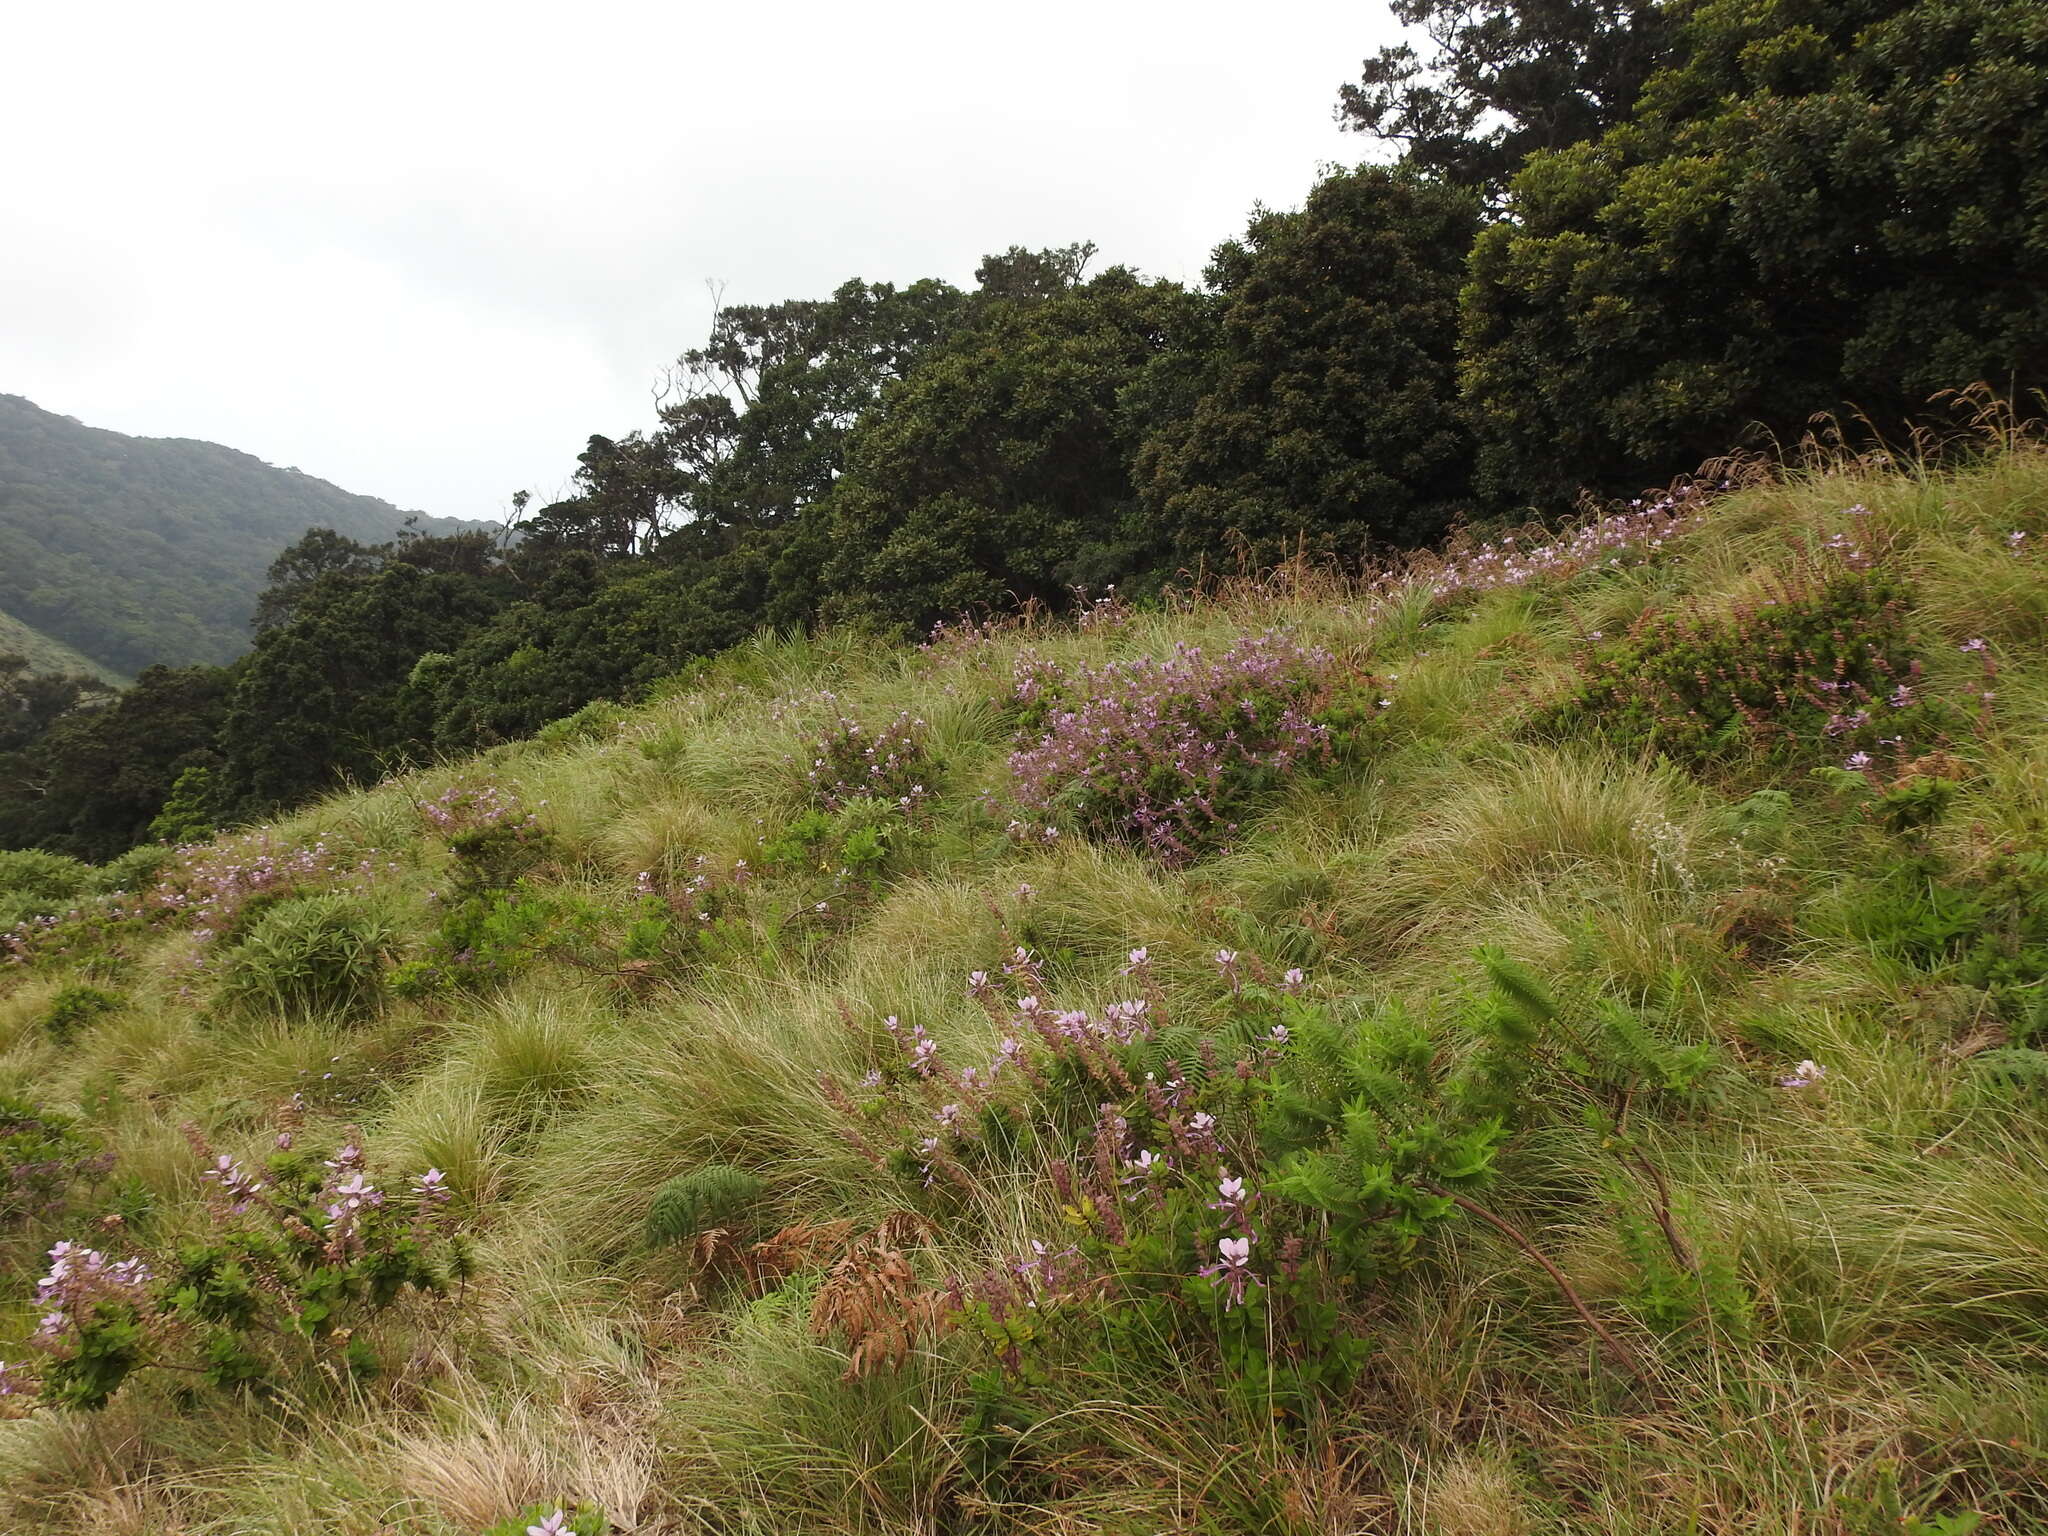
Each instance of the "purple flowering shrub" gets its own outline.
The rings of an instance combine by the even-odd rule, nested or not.
[[[1021,709],[1022,746],[1009,761],[1018,818],[1010,824],[1013,837],[1049,842],[1068,827],[1094,839],[1141,847],[1168,864],[1181,865],[1228,844],[1249,808],[1298,769],[1331,756],[1333,731],[1323,716],[1332,701],[1332,658],[1270,633],[1242,638],[1219,657],[1182,644],[1169,656],[1070,668],[1032,657],[1020,662],[1014,697]]]
[[[926,722],[907,709],[880,726],[870,726],[844,713],[807,745],[806,781],[813,804],[826,811],[838,811],[857,798],[894,804],[906,815],[914,814],[929,797],[938,766],[929,753]],[[835,702],[832,694],[821,695],[826,702]]]
[[[128,959],[127,940],[153,929],[183,927],[203,946],[193,963],[203,968],[210,950],[227,948],[241,939],[265,910],[291,895],[327,890],[362,894],[396,865],[374,848],[349,861],[321,840],[309,845],[282,845],[265,831],[180,848],[142,860],[116,861],[155,873],[154,883],[134,893],[118,889],[84,900],[63,912],[39,917],[0,933],[0,962],[24,965],[54,964],[101,972],[116,972]]]
[[[1775,762],[1800,763],[1831,756],[1852,770],[1912,756],[1971,723],[1970,715],[1945,701],[1928,698],[1922,674],[1922,644],[1909,623],[1911,592],[1901,577],[1854,555],[1839,561],[1808,560],[1766,585],[1764,594],[1724,616],[1685,611],[1644,616],[1625,637],[1601,645],[1583,658],[1577,685],[1537,713],[1536,728],[1560,733],[1593,728],[1627,748],[1651,750],[1700,767],[1752,750]]]
[[[1404,565],[1378,573],[1369,586],[1383,594],[1414,590],[1438,600],[1640,566],[1658,558],[1668,543],[1701,524],[1716,492],[1733,488],[1724,480],[1717,488],[1681,481],[1660,494],[1584,519],[1552,539],[1509,532],[1488,541],[1454,540],[1444,555],[1417,554]]]
[[[525,806],[515,792],[493,783],[459,780],[436,798],[416,806],[422,818],[443,836],[455,861],[455,883],[459,894],[465,896],[508,888],[554,859],[559,849],[535,810]]]
[[[69,1240],[55,1244],[35,1298],[41,1317],[28,1342],[41,1358],[39,1389],[44,1401],[84,1410],[102,1407],[138,1370],[167,1369],[220,1388],[264,1392],[290,1384],[301,1392],[336,1370],[361,1380],[381,1369],[371,1325],[408,1295],[440,1297],[473,1272],[467,1239],[455,1231],[446,1181],[434,1168],[399,1186],[379,1180],[353,1136],[328,1159],[295,1148],[296,1105],[287,1115],[272,1154],[258,1163],[216,1153],[187,1129],[202,1163],[211,1224],[204,1235],[165,1252],[138,1251],[120,1258]]]
[[[111,1158],[83,1135],[69,1117],[46,1111],[22,1099],[0,1093],[0,1233],[61,1211],[78,1185],[101,1178],[111,1166]]]
[[[1140,948],[1126,971],[1134,996],[1093,1010],[1055,1006],[1036,958],[1019,949],[998,977],[977,971],[968,988],[1001,1032],[991,1059],[956,1065],[921,1025],[886,1019],[879,1063],[856,1085],[824,1084],[854,1147],[937,1202],[965,1201],[1034,1167],[1056,1192],[1062,1223],[1011,1260],[949,1282],[957,1323],[984,1338],[1006,1368],[1029,1378],[1026,1353],[1072,1346],[1124,1357],[1167,1349],[1182,1357],[1212,1355],[1263,1410],[1305,1416],[1320,1393],[1342,1390],[1366,1358],[1360,1304],[1370,1287],[1393,1285],[1414,1260],[1468,1217],[1515,1235],[1624,1365],[1630,1353],[1513,1225],[1480,1203],[1517,1134],[1534,1126],[1594,1128],[1618,1157],[1637,1148],[1619,1124],[1626,1104],[1640,1117],[1701,1091],[1717,1067],[1709,1048],[1683,1043],[1619,1004],[1564,1010],[1524,971],[1490,952],[1481,957],[1490,988],[1450,1019],[1456,1039],[1396,1011],[1353,1023],[1310,995],[1300,970],[1272,979],[1253,958],[1224,948],[1214,958],[1232,1008],[1228,1024],[1207,1030],[1174,1021]]]

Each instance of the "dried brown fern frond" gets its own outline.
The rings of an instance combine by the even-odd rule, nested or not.
[[[949,1292],[925,1287],[900,1249],[881,1242],[879,1231],[853,1245],[829,1270],[814,1302],[811,1319],[813,1333],[823,1339],[842,1333],[849,1346],[849,1361],[842,1380],[852,1382],[885,1367],[892,1369],[902,1366],[917,1338],[944,1332],[954,1318]]]
[[[785,1227],[753,1246],[750,1255],[752,1273],[757,1282],[776,1280],[821,1263],[830,1255],[842,1249],[854,1230],[855,1224],[851,1219],[819,1223],[800,1223]]]

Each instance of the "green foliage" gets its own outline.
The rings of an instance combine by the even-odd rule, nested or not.
[[[319,584],[288,625],[265,631],[239,669],[220,729],[221,790],[230,804],[256,809],[296,803],[347,778],[372,782],[420,740],[419,723],[400,714],[400,697],[418,660],[428,652],[450,650],[500,606],[489,581],[461,571],[428,570],[401,560],[364,579]]]
[[[70,1043],[78,1033],[96,1019],[126,1007],[128,1000],[122,995],[84,984],[72,984],[61,989],[44,1012],[41,1021],[45,1032],[59,1045]]]
[[[509,981],[553,949],[587,944],[597,929],[598,913],[587,904],[551,892],[523,887],[465,895],[445,906],[434,942],[426,955],[402,963],[392,972],[391,985],[397,996],[412,999],[430,997],[447,990],[477,991]]]
[[[285,899],[265,909],[239,941],[223,955],[217,997],[222,1007],[248,1015],[303,1019],[346,1019],[377,1011],[385,1000],[385,963],[392,950],[393,936],[388,925],[352,896],[331,894]]]
[[[890,801],[854,795],[831,811],[814,807],[803,812],[762,843],[759,858],[763,870],[792,872],[808,870],[835,875],[851,884],[871,890],[910,867],[925,839],[902,806]]]
[[[991,301],[976,324],[928,356],[859,423],[848,443],[846,472],[829,497],[830,522],[817,526],[828,617],[922,630],[963,612],[1028,601],[1064,606],[1074,586],[1100,587],[1130,573],[1147,530],[1126,524],[1133,502],[1121,393],[1192,324],[1196,305],[1177,285],[1142,282],[1125,268],[1047,298]]]
[[[171,785],[160,810],[150,822],[147,831],[150,837],[165,843],[179,844],[203,841],[217,829],[217,791],[213,770],[207,766],[195,765],[183,769]]]
[[[84,893],[91,872],[77,860],[57,854],[25,851],[0,851],[0,895],[27,899],[42,904],[42,910],[50,911]]]
[[[1214,342],[1161,356],[1140,388],[1158,425],[1134,456],[1146,532],[1186,566],[1237,560],[1261,567],[1301,554],[1359,562],[1377,548],[1406,548],[1434,540],[1468,504],[1471,444],[1458,416],[1455,356],[1457,296],[1478,218],[1477,200],[1459,189],[1376,166],[1326,176],[1298,212],[1258,212],[1242,239],[1219,246],[1207,275],[1217,298]]]
[[[1536,728],[1556,732],[1592,729],[1625,748],[1653,750],[1698,767],[1748,751],[1779,762],[1810,762],[1817,756],[1881,752],[1894,761],[1938,745],[1944,731],[1966,723],[1959,712],[1925,698],[1920,676],[1918,639],[1909,624],[1910,590],[1900,578],[1880,568],[1819,569],[1801,566],[1725,615],[1686,611],[1645,615],[1629,632],[1584,656],[1575,685],[1536,715]]]
[[[1894,859],[1871,876],[1847,885],[1841,896],[1841,921],[1849,934],[1891,960],[1946,983],[1984,991],[1989,1005],[2019,1039],[2031,1038],[2048,1025],[2048,995],[2041,980],[2048,975],[2048,855],[2026,847],[2006,845],[1975,866],[1958,867],[1940,854],[1924,849]]]
[[[1644,83],[1631,117],[1594,140],[1534,153],[1513,179],[1514,216],[1478,238],[1465,302],[1463,360],[1466,400],[1482,438],[1481,487],[1500,497],[1562,507],[1582,485],[1623,495],[1718,454],[1748,421],[1793,438],[1815,412],[1856,408],[1888,431],[1921,416],[1934,392],[1989,381],[2017,396],[2048,383],[2048,311],[2038,301],[2048,264],[2036,221],[2048,184],[2048,56],[2034,0],[1716,0],[1659,12],[1674,31],[1661,68]]]
[[[230,670],[211,666],[176,668],[151,666],[107,705],[66,715],[22,750],[18,777],[0,773],[0,844],[41,846],[94,859],[110,859],[144,838],[164,836],[189,840],[210,830],[221,817],[207,772],[219,763],[215,745],[229,686]],[[159,828],[156,823],[181,781],[186,787],[172,818]]]
[[[581,742],[603,740],[615,735],[620,724],[626,717],[626,712],[610,700],[598,699],[586,704],[573,713],[551,722],[537,731],[537,739],[545,745],[559,747]]]
[[[1605,0],[1596,4],[1532,4],[1525,0],[1481,0],[1477,5],[1440,0],[1393,0],[1393,16],[1433,45],[1434,53],[1420,57],[1409,40],[1381,49],[1364,63],[1359,82],[1341,87],[1339,114],[1347,127],[1401,146],[1405,163],[1426,175],[1499,194],[1527,156],[1595,138],[1627,119],[1648,75],[1665,60],[1674,19],[1671,9],[1652,0]]]
[[[745,1237],[752,1231],[753,1213],[767,1192],[767,1183],[751,1172],[727,1165],[708,1164],[668,1180],[657,1191],[649,1207],[645,1225],[645,1243],[650,1248],[674,1245],[719,1228]]]
[[[112,1162],[70,1117],[45,1110],[25,1100],[0,1092],[0,1232],[60,1212],[78,1183],[103,1175]]]
[[[293,1136],[284,1135],[279,1150],[254,1171],[230,1156],[215,1156],[203,1177],[215,1190],[208,1229],[167,1252],[117,1261],[68,1241],[56,1246],[42,1290],[48,1317],[31,1342],[45,1356],[41,1385],[44,1400],[78,1409],[102,1409],[138,1369],[171,1369],[223,1391],[265,1395],[278,1390],[321,1390],[333,1380],[364,1380],[382,1370],[369,1328],[407,1294],[438,1295],[471,1277],[473,1261],[465,1238],[454,1232],[441,1174],[430,1170],[405,1191],[379,1189],[353,1142],[326,1159],[289,1149]]]
[[[529,820],[464,829],[449,837],[448,847],[455,860],[455,892],[463,898],[508,888],[555,859],[558,851],[554,836],[536,822]]]

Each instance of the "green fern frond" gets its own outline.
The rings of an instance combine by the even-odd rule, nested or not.
[[[656,1248],[683,1241],[709,1230],[738,1228],[746,1223],[752,1208],[766,1193],[766,1183],[751,1172],[727,1165],[709,1164],[668,1180],[656,1193],[647,1214],[645,1232],[647,1247]]]

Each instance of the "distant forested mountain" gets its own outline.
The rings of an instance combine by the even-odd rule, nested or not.
[[[151,664],[223,663],[249,648],[251,612],[270,562],[315,525],[367,543],[388,540],[409,514],[379,499],[351,494],[325,481],[220,445],[193,440],[140,438],[92,428],[17,396],[0,395],[0,611],[116,672],[131,675]],[[446,520],[421,518],[422,529],[439,532],[460,526]]]

